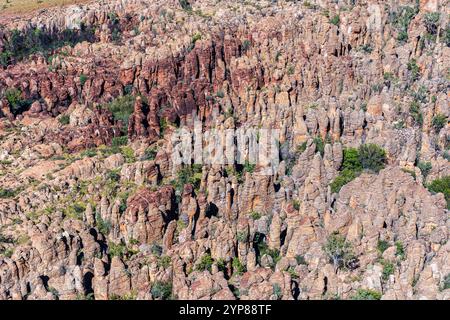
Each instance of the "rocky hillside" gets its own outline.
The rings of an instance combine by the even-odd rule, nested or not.
[[[181,0],[100,0],[85,4],[42,10],[28,16],[0,17],[0,299],[450,299],[450,248],[449,239],[450,179],[450,94],[450,5],[448,0],[393,1]],[[222,165],[173,163],[178,129],[192,127],[195,119],[201,120],[201,129],[274,128],[279,129],[279,165],[273,175],[262,174],[262,166],[250,162]]]

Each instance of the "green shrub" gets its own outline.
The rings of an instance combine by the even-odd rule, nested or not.
[[[245,161],[244,166],[244,172],[246,172],[253,173],[255,169],[256,165],[257,164],[250,164],[249,161]]]
[[[10,88],[5,91],[4,95],[10,106],[11,112],[15,115],[17,115],[23,111],[31,105],[31,101],[22,98],[22,94],[21,90],[14,88]]]
[[[112,140],[111,145],[114,147],[124,146],[127,145],[128,141],[128,140],[127,136],[121,136],[117,137],[114,137]]]
[[[150,250],[152,254],[157,256],[161,256],[162,252],[163,252],[163,248],[160,245],[153,243]]]
[[[127,248],[125,244],[121,242],[122,243],[113,243],[111,242],[109,246],[109,252],[111,256],[111,257],[116,256],[120,258],[123,258],[127,252]]]
[[[398,33],[397,40],[402,43],[408,41],[408,35],[407,31],[410,23],[414,17],[418,12],[418,7],[401,6],[398,11],[391,14],[391,19]]]
[[[293,205],[294,209],[298,211],[300,208],[301,203],[300,202],[299,200],[293,200]]]
[[[401,241],[397,241],[395,242],[396,250],[396,256],[403,260],[405,257],[405,251],[403,243]]]
[[[83,157],[89,157],[89,158],[93,157],[97,155],[97,150],[93,149],[86,149],[88,150],[84,150],[80,155]]]
[[[343,152],[343,161],[342,168],[343,170],[360,171],[362,170],[362,165],[360,161],[360,158],[358,149],[354,148],[345,148]]]
[[[338,175],[330,185],[332,193],[338,193],[342,187],[351,181],[355,179],[359,175],[363,168],[359,149],[353,148],[345,148],[343,154],[343,162],[341,168],[342,170],[339,176]]]
[[[237,241],[243,243],[247,242],[248,234],[247,232],[242,231],[238,231],[237,234]]]
[[[8,189],[0,188],[0,199],[11,198],[13,198],[22,190],[18,189],[12,189],[6,188]]]
[[[201,271],[203,271],[208,270],[210,273],[213,262],[213,260],[210,254],[204,254],[200,260],[200,261],[196,266],[196,270]]]
[[[130,292],[123,295],[111,294],[113,295],[109,296],[109,300],[136,300],[137,298],[137,293],[133,291],[134,292]]]
[[[65,216],[70,217],[68,218],[74,219],[83,220],[83,215],[86,209],[86,204],[82,202],[73,202],[75,203],[71,203],[68,207],[63,210]]]
[[[58,120],[61,125],[68,125],[70,122],[70,117],[67,115],[62,115]]]
[[[219,271],[221,271],[225,273],[227,271],[226,264],[225,260],[222,258],[221,258],[217,260],[216,263]]]
[[[250,212],[249,216],[250,214],[250,216],[253,220],[257,220],[261,218],[261,216],[262,216],[260,212],[255,211],[251,211],[253,212]]]
[[[388,280],[390,275],[394,274],[395,268],[394,264],[393,263],[388,261],[382,260],[381,263],[383,265],[382,278],[385,282],[386,281]]]
[[[172,264],[170,256],[161,256],[158,260],[158,267],[160,267],[166,269]]]
[[[431,162],[425,162],[419,161],[417,165],[418,169],[419,168],[424,179],[425,180],[430,172],[432,168],[432,166]]]
[[[336,177],[330,185],[331,191],[333,193],[338,193],[342,187],[353,180],[358,176],[359,172],[356,172],[346,169],[341,172],[339,176]]]
[[[377,249],[380,253],[381,255],[388,247],[389,249],[389,243],[387,241],[383,240],[378,240],[377,247]]]
[[[247,39],[243,41],[242,44],[242,50],[243,52],[247,51],[250,47],[251,46],[251,42]]]
[[[14,250],[11,248],[7,248],[1,249],[0,247],[0,256],[5,256],[3,257],[11,258],[14,253]]]
[[[441,114],[436,114],[432,119],[432,125],[435,130],[436,134],[437,133],[443,128],[444,128],[448,121],[446,116]]]
[[[108,220],[104,220],[101,216],[100,214],[96,214],[96,226],[100,233],[101,233],[106,236],[107,235],[108,235],[112,227],[112,225],[110,221]]]
[[[179,3],[183,10],[188,11],[192,11],[192,8],[190,4],[187,0],[179,0]]]
[[[323,157],[324,153],[324,146],[325,148],[324,140],[320,137],[315,137],[313,140],[314,143],[316,147],[316,152],[320,152],[321,156]]]
[[[146,149],[143,158],[143,160],[154,160],[156,157],[157,153],[157,149],[155,147],[151,147]]]
[[[86,75],[82,74],[79,76],[79,79],[81,87],[83,87],[87,80],[88,79]]]
[[[180,193],[181,193],[185,184],[191,184],[197,191],[200,187],[202,175],[202,166],[197,164],[193,165],[185,165],[177,172],[177,176],[176,180],[172,181],[174,188]]]
[[[330,20],[330,24],[331,23],[334,25],[338,26],[340,23],[340,19],[339,15],[337,15],[333,16]]]
[[[298,265],[307,265],[307,263],[304,256],[302,255],[296,255],[295,258]]]
[[[410,106],[410,107],[409,111],[415,122],[416,123],[421,126],[423,123],[423,115],[420,109],[420,105],[418,102],[414,101],[413,101]]]
[[[384,150],[375,144],[364,144],[359,147],[359,158],[363,169],[367,169],[377,173],[384,168],[384,164],[386,161],[386,154]]]
[[[408,71],[410,71],[411,79],[414,81],[418,80],[420,78],[421,74],[420,75],[420,70],[415,59],[413,59],[408,62],[407,67]]]
[[[381,294],[380,292],[374,290],[368,289],[358,289],[356,294],[350,298],[353,300],[380,300],[382,295]]]
[[[428,33],[432,35],[436,35],[437,33],[440,16],[440,13],[438,12],[429,12],[424,15],[424,23]]]
[[[272,270],[274,268],[281,258],[279,250],[269,248],[266,242],[264,242],[261,238],[257,238],[257,248],[259,253],[258,256],[258,263],[261,264],[261,257],[265,255],[267,255],[271,257],[273,262],[271,266]]]
[[[294,268],[293,267],[289,267],[287,271],[289,274],[292,280],[293,279],[298,279],[299,277],[297,273],[296,273]]]
[[[445,176],[445,177],[432,181],[428,186],[428,190],[434,193],[443,193],[445,197],[447,204],[447,209],[449,209],[450,211],[450,176]]]
[[[362,44],[360,48],[359,48],[362,52],[370,54],[373,50],[372,46],[369,44],[364,44],[363,46]]]
[[[347,267],[350,262],[355,258],[352,246],[350,242],[346,241],[344,237],[337,233],[332,233],[327,239],[327,241],[323,247],[323,250],[329,258],[331,263],[333,263],[335,271],[343,267]]]
[[[171,298],[172,294],[172,283],[168,282],[160,281],[156,281],[153,285],[151,289],[151,293],[154,299],[167,300]]]
[[[123,130],[127,130],[129,118],[132,113],[133,113],[134,109],[134,105],[135,99],[132,95],[124,95],[113,100],[107,107],[112,113],[115,120],[118,121],[122,121],[123,125]]]
[[[445,290],[450,289],[450,274],[447,274],[444,279],[442,287],[442,290]]]
[[[448,23],[446,27],[446,28],[441,31],[441,40],[445,43],[447,47],[450,47],[450,23]]]
[[[413,91],[411,94],[411,95],[414,99],[414,101],[422,103],[426,103],[429,102],[429,91],[426,86],[422,85],[420,85],[417,90]]]
[[[232,261],[232,265],[233,271],[234,274],[241,275],[246,272],[246,268],[237,257],[234,257]]]
[[[193,35],[191,42],[193,43],[191,44],[195,44],[196,41],[201,40],[202,36],[201,33],[197,32]]]
[[[280,285],[275,283],[275,284],[271,285],[273,286],[273,293],[276,299],[276,300],[280,300],[282,297],[282,290],[280,286]]]
[[[132,163],[136,161],[136,158],[134,154],[134,150],[130,147],[126,146],[124,146],[120,148],[120,151],[122,155],[123,155],[127,163]]]

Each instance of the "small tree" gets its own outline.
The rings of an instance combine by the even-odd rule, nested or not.
[[[330,260],[333,264],[335,272],[337,273],[337,270],[342,267],[348,267],[350,262],[355,260],[351,243],[345,240],[343,236],[337,233],[332,233],[328,238],[326,243],[323,247],[324,252],[326,253]]]
[[[438,12],[431,12],[424,15],[424,23],[428,33],[432,35],[438,34],[437,33],[437,31],[440,17],[440,13]]]
[[[438,114],[432,118],[432,125],[434,128],[436,133],[438,133],[441,129],[445,127],[445,126],[448,122],[448,120],[446,116],[441,114]]]
[[[382,295],[381,294],[380,292],[374,290],[368,289],[358,289],[356,294],[350,298],[353,300],[380,300]]]
[[[359,147],[359,155],[361,164],[364,169],[368,169],[372,171],[377,173],[384,168],[384,164],[386,161],[386,154],[384,150],[375,144],[364,144]]]
[[[15,115],[17,115],[23,111],[31,105],[31,102],[27,100],[22,98],[22,91],[18,89],[14,88],[11,88],[6,90],[4,95],[10,106],[10,108],[11,112]]]
[[[204,271],[207,270],[211,272],[211,268],[213,263],[213,259],[212,259],[210,254],[207,254],[203,255],[200,261],[196,266],[196,270],[200,271]]]
[[[437,179],[431,182],[428,186],[428,190],[434,193],[443,193],[447,202],[447,209],[450,210],[450,176],[446,176],[439,179]]]
[[[168,282],[160,281],[156,281],[158,282],[155,282],[151,289],[151,293],[154,299],[165,300],[167,300],[171,298],[172,294],[172,283]]]
[[[420,170],[422,175],[424,179],[425,180],[430,172],[432,168],[432,166],[431,162],[425,162],[420,161],[417,165]]]

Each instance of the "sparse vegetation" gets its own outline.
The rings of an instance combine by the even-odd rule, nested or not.
[[[428,34],[432,35],[436,35],[437,33],[439,20],[440,18],[440,13],[438,12],[430,12],[425,14],[423,19],[424,21],[425,26],[427,30]]]
[[[241,275],[246,272],[246,268],[237,257],[234,257],[232,261],[232,264],[233,272],[238,275]]]
[[[385,282],[386,281],[389,279],[390,275],[394,274],[395,268],[395,267],[393,263],[388,261],[382,260],[381,263],[383,265],[382,278]]]
[[[325,145],[324,140],[320,137],[315,137],[313,140],[314,143],[316,147],[316,152],[319,152],[323,158],[324,153],[324,149]]]
[[[144,154],[142,160],[154,160],[156,157],[157,153],[157,149],[155,147],[151,147],[146,149]]]
[[[13,198],[18,195],[18,194],[21,190],[20,188],[16,189],[4,188],[0,188],[0,199]]]
[[[401,241],[397,241],[395,242],[396,250],[396,256],[399,257],[402,261],[405,257],[405,251],[403,243]]]
[[[207,270],[210,272],[211,272],[211,268],[213,263],[213,259],[212,259],[210,254],[204,254],[200,260],[200,261],[196,266],[196,270],[200,271],[204,271]]]
[[[18,89],[14,88],[10,88],[5,91],[4,95],[10,107],[11,112],[15,115],[17,115],[24,111],[31,105],[31,101],[27,100],[22,97],[22,91]]]
[[[384,253],[384,252],[388,247],[389,249],[389,243],[387,241],[383,240],[378,240],[377,246],[377,250],[378,250],[380,254]]]
[[[68,125],[70,121],[70,117],[67,115],[62,115],[58,120],[61,125]]]
[[[410,107],[409,111],[415,122],[417,124],[421,126],[422,126],[423,122],[423,115],[420,109],[420,105],[418,102],[414,101],[413,101],[410,106]]]
[[[382,295],[381,294],[380,292],[374,290],[368,289],[358,289],[356,294],[351,297],[352,300],[380,300]]]
[[[323,247],[324,251],[330,259],[330,262],[332,262],[336,273],[339,268],[348,267],[351,262],[355,259],[352,246],[350,242],[346,241],[344,237],[337,233],[332,233],[327,239],[327,241]]]
[[[259,264],[261,264],[261,258],[265,255],[271,256],[272,262],[271,268],[273,269],[281,258],[279,250],[269,248],[267,244],[261,236],[260,234],[256,234],[255,236],[254,243],[255,243],[258,255],[257,258]]]
[[[414,81],[418,80],[420,77],[421,76],[419,67],[415,59],[413,59],[408,62],[407,67],[408,71],[410,72],[411,80]]]
[[[432,166],[431,162],[425,162],[419,161],[417,165],[418,169],[419,168],[424,179],[425,180],[430,172],[432,168]]]
[[[276,283],[272,285],[273,289],[273,295],[274,295],[276,300],[280,300],[282,297],[282,290],[279,284]]]
[[[332,23],[334,25],[338,26],[340,23],[340,17],[339,15],[335,15],[330,19],[330,23]]]
[[[330,185],[331,191],[333,193],[338,193],[342,187],[353,180],[357,177],[359,172],[358,173],[350,170],[343,170],[340,174],[340,175],[336,177]]]
[[[296,255],[295,258],[298,265],[307,265],[307,263],[304,256],[302,255]]]
[[[336,177],[330,185],[331,191],[333,193],[339,192],[342,187],[357,177],[361,172],[364,169],[370,170],[374,172],[377,172],[383,168],[386,158],[384,150],[374,144],[364,144],[359,147],[359,149],[352,148],[344,149],[344,157],[340,175]]]
[[[447,204],[447,209],[450,210],[450,176],[447,176],[440,178],[433,181],[428,185],[428,190],[434,193],[443,193],[445,197]]]
[[[361,165],[363,169],[367,169],[377,173],[384,168],[384,164],[386,161],[386,154],[384,150],[375,144],[365,144],[360,146],[358,152]]]
[[[253,211],[249,213],[250,217],[254,220],[256,220],[260,219],[262,215],[260,214],[262,213],[255,211]]]
[[[125,132],[128,126],[128,121],[130,116],[134,110],[134,104],[135,98],[131,95],[125,95],[117,98],[112,101],[107,107],[112,113],[115,120],[117,121],[121,121],[123,125],[123,129]]]
[[[154,299],[163,300],[169,300],[172,296],[172,283],[170,282],[158,281],[153,284],[153,285],[151,289],[151,293]]]
[[[445,126],[448,122],[448,120],[446,116],[441,114],[438,114],[434,116],[432,120],[432,125],[435,130],[436,133],[438,133],[441,129],[445,127]]]
[[[414,17],[418,13],[419,9],[417,6],[413,7],[407,6],[401,6],[398,11],[395,11],[390,14],[390,19],[393,23],[394,27],[398,30],[397,40],[401,43],[405,43],[408,39],[408,29],[411,22]]]
[[[197,164],[191,165],[184,165],[177,173],[177,179],[171,182],[172,184],[177,191],[181,193],[185,184],[190,184],[198,191],[200,184],[202,176],[202,166]]]
[[[82,74],[79,76],[79,79],[81,87],[83,87],[87,80],[88,79],[86,75]]]

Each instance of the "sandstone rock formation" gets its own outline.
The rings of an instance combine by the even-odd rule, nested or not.
[[[42,10],[30,15],[0,17],[0,299],[364,299],[450,299],[449,192],[450,8],[445,0],[402,1],[401,5],[388,1],[231,1],[191,0],[187,1],[95,0],[90,3]],[[249,164],[179,165],[173,160],[180,144],[175,137],[180,128],[192,129],[199,120],[201,132],[223,129],[279,129],[279,166],[273,174],[262,174],[262,166]],[[376,146],[365,152],[360,146]]]

